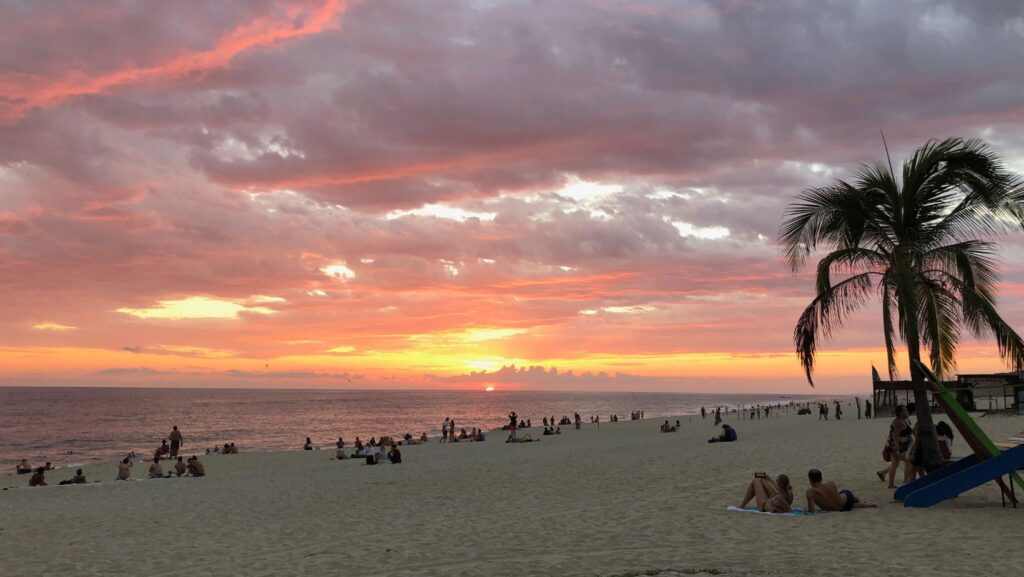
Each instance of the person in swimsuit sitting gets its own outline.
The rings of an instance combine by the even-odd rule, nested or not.
[[[534,440],[529,433],[527,433],[520,437],[516,437],[514,432],[511,432],[506,440],[506,443],[522,443],[537,442],[540,440]]]
[[[29,486],[34,487],[47,486],[44,475],[45,469],[44,467],[37,467],[29,482]]]
[[[851,511],[855,508],[867,508],[877,506],[860,500],[849,490],[838,490],[835,482],[822,482],[822,472],[816,469],[811,469],[808,473],[810,488],[806,491],[807,501],[807,510],[812,513],[818,509],[826,511],[839,511],[844,512]]]
[[[753,479],[748,485],[744,498],[739,508],[745,508],[751,499],[755,499],[758,509],[763,512],[776,513],[783,513],[791,511],[794,494],[788,475],[781,474],[774,482],[765,472],[756,472]]]

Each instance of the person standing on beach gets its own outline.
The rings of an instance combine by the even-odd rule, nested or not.
[[[176,458],[179,450],[183,445],[183,438],[177,426],[173,425],[172,431],[169,435],[170,443],[170,458]]]
[[[442,436],[438,443],[444,443],[448,441],[449,427],[449,422],[450,422],[447,416],[442,423]]]
[[[701,409],[701,415],[702,419],[705,419],[706,417],[706,411],[704,406],[702,406]]]
[[[718,427],[722,422],[720,407],[716,407],[715,414],[714,427]]]
[[[836,420],[841,420],[842,413],[842,409],[839,400],[835,401],[835,416]]]
[[[581,418],[580,414],[578,412],[574,413],[574,419],[575,429],[578,430],[581,428]]]

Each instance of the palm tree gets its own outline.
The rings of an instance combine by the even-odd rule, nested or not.
[[[997,155],[981,141],[956,139],[929,141],[905,161],[898,176],[890,162],[863,165],[850,183],[839,179],[826,186],[806,190],[788,207],[780,231],[780,244],[791,270],[799,271],[819,244],[829,251],[817,265],[816,296],[799,317],[794,332],[795,349],[810,384],[819,342],[826,340],[876,292],[881,300],[883,328],[890,378],[896,378],[896,337],[906,344],[916,403],[923,465],[930,470],[941,464],[924,376],[916,365],[925,346],[931,367],[943,379],[955,365],[955,350],[964,329],[977,337],[995,336],[1001,357],[1017,371],[1024,365],[1024,342],[997,312],[995,290],[998,278],[995,244],[983,238],[1024,226],[1024,188],[1021,180],[1005,168]]]

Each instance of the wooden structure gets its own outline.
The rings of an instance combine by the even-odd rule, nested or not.
[[[943,386],[955,395],[957,402],[969,411],[980,410],[1014,409],[1024,413],[1024,379],[1018,373],[1006,373],[1002,374],[959,374],[956,381],[944,381]],[[873,416],[879,413],[891,414],[897,405],[905,405],[914,401],[912,380],[886,381],[875,378],[873,382],[872,404],[874,409]],[[932,398],[932,408],[936,401]]]

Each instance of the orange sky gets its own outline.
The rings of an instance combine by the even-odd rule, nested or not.
[[[267,0],[190,7],[150,1],[115,6],[27,4],[0,8],[8,29],[0,43],[0,339],[0,385],[513,388],[600,390],[810,392],[792,349],[792,325],[813,294],[811,275],[789,273],[774,241],[784,208],[800,190],[838,178],[881,153],[876,129],[883,124],[895,158],[934,136],[982,136],[1018,171],[1024,170],[1024,141],[1019,110],[1020,81],[1003,73],[1024,58],[1013,15],[994,18],[960,7],[923,7],[924,18],[831,6],[587,2],[428,5],[410,1]],[[823,345],[815,380],[823,394],[868,391],[871,363],[884,366],[879,310],[859,312],[834,342]],[[1014,327],[1024,318],[1024,255],[1019,234],[1003,237],[1002,312]],[[959,354],[960,369],[975,372],[1003,371],[994,343],[967,339]],[[838,37],[878,40],[808,52],[798,39]],[[880,17],[903,29],[878,39]],[[879,58],[878,48],[902,57]]]

